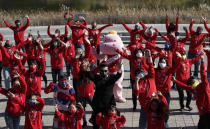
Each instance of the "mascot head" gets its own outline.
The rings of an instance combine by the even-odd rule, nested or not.
[[[122,49],[124,46],[122,41],[120,37],[117,33],[117,31],[111,30],[108,34],[104,36],[103,41],[100,45],[100,49],[102,53],[102,54],[109,55],[115,55],[119,53],[116,53],[116,49],[118,49],[122,51]]]

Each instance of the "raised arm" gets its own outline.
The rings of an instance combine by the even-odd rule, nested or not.
[[[129,60],[133,57],[132,56],[127,54],[128,53],[125,53],[121,51],[118,49],[115,51],[118,53],[123,57]]]
[[[173,81],[178,85],[175,85],[189,92],[193,92],[193,89],[189,86],[177,80]]]
[[[202,18],[204,22],[204,26],[205,28],[208,32],[209,33],[210,33],[210,29],[207,24],[206,18],[202,17]]]
[[[194,33],[193,26],[194,22],[193,18],[190,24],[189,29],[191,34]]]
[[[3,20],[6,26],[11,29],[14,30],[14,27],[9,24],[6,20]]]
[[[4,40],[4,38],[1,32],[0,35],[0,41],[3,42]]]
[[[49,24],[48,26],[47,33],[49,37],[53,38],[55,36],[53,35],[52,35],[50,31],[51,25]]]
[[[54,85],[55,85],[52,81],[46,88],[45,86],[44,93],[47,94],[53,92],[54,92]]]
[[[100,31],[101,31],[106,28],[112,26],[113,26],[113,24],[109,24],[107,25],[106,25],[98,29]]]
[[[42,76],[44,72],[46,67],[45,62],[43,58],[39,58],[40,62],[40,68],[37,72],[37,74],[38,76]]]
[[[130,27],[128,27],[123,21],[122,24],[126,30],[130,33],[132,31]]]
[[[27,29],[30,23],[29,17],[28,16],[24,16],[27,18],[27,24],[26,22],[25,26],[24,26],[20,29],[23,31]]]
[[[176,21],[175,32],[178,32],[179,18],[179,14],[177,14]]]
[[[207,84],[204,86],[207,86],[208,82],[209,84],[208,80],[205,69],[205,65],[204,58],[202,55],[201,60],[200,73],[202,83],[203,83]]]
[[[169,21],[167,13],[166,15],[166,30],[168,30],[169,26]]]
[[[141,28],[146,29],[146,25],[141,21],[138,23],[143,27]]]
[[[44,107],[45,103],[44,99],[38,96],[37,99],[37,100],[39,103],[35,105],[37,107],[35,108],[39,110],[37,111],[42,111]]]

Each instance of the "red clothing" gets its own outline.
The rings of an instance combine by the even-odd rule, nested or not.
[[[48,49],[47,51],[50,55],[51,61],[51,65],[52,69],[62,69],[63,67],[63,51],[65,50],[64,47],[58,47],[60,48]]]
[[[29,19],[27,19],[27,22],[25,26],[20,26],[18,27],[12,26],[8,23],[6,22],[8,21],[4,21],[5,25],[10,28],[10,29],[14,31],[14,38],[16,43],[19,42],[23,42],[24,40],[24,33],[27,28],[28,27],[30,23]]]
[[[176,18],[175,33],[176,32],[178,32],[178,27],[179,21],[179,17]],[[168,33],[169,24],[169,20],[167,16],[166,18],[166,29],[168,34],[169,32]]]
[[[64,58],[66,59],[65,60],[69,62],[72,66],[73,68],[73,78],[78,79],[79,77],[77,76],[79,76],[81,61],[78,59],[73,58],[75,57],[68,56]]]
[[[142,34],[141,34],[143,30],[137,30],[133,29],[133,30],[127,26],[123,21],[122,24],[127,31],[129,32],[130,36],[130,44],[135,44],[136,42],[137,41],[142,41]],[[138,40],[137,39],[138,36]]]
[[[61,119],[61,121],[65,122],[65,129],[82,129],[81,124],[81,120],[84,114],[84,108],[80,108],[79,111],[78,109],[74,115],[70,115],[70,113],[68,112],[64,114],[65,113],[62,113],[59,111],[56,112],[56,116],[60,119]]]
[[[153,93],[157,93],[157,91],[155,81],[155,71],[152,63],[149,64],[148,75],[144,77],[145,78],[139,80],[138,84],[139,90],[137,91],[136,89],[134,92],[135,95],[138,96],[139,100],[141,106],[144,107],[146,106],[146,101]]]
[[[201,55],[197,56],[196,58],[183,60],[179,62],[180,66],[177,70],[176,73],[176,79],[184,83],[186,83],[190,76],[190,71],[191,65],[195,63],[199,60]],[[178,65],[177,61],[175,64]]]
[[[184,45],[188,40],[190,36],[188,31],[186,29],[186,37],[181,39],[177,39],[177,45],[176,49],[178,50],[175,50],[181,53],[181,54],[185,51],[184,46]]]
[[[204,50],[206,54],[208,63],[207,68],[207,72],[210,72],[210,51],[208,51]]]
[[[144,67],[146,63],[145,61],[147,60],[143,60],[143,57],[139,58],[140,57],[136,57],[136,54],[135,56],[133,52],[133,55],[127,55],[127,54],[122,52],[119,50],[117,50],[117,54],[118,53],[122,56],[130,61],[131,68],[130,72],[131,70],[130,75],[131,73],[131,79],[134,80],[135,80],[135,72],[137,68],[144,68]]]
[[[3,42],[4,40],[4,38],[2,34],[0,32],[0,41]],[[2,57],[1,50],[0,51],[0,61],[2,61]]]
[[[190,53],[200,53],[201,52],[202,44],[205,48],[204,44],[205,45],[204,37],[207,35],[203,34],[199,34],[199,35],[195,32],[194,32],[193,28],[193,24],[191,21],[189,28],[191,37],[190,41],[189,50]]]
[[[38,56],[36,56],[38,52],[39,54],[39,52],[40,51],[35,48],[36,47],[32,42],[31,40],[27,40],[23,42],[21,42],[21,46],[25,46],[24,47],[26,51],[27,57],[27,59],[34,59]]]
[[[157,33],[158,32],[156,28],[155,29],[156,32],[155,35],[152,36],[148,36],[143,33],[143,38],[148,42],[153,43],[151,44],[156,45]],[[149,44],[146,44],[145,49],[147,49],[151,50],[151,53],[154,53],[156,51],[153,49],[149,46],[147,45]]]
[[[148,101],[147,100],[147,105],[145,109],[147,121],[147,129],[165,129],[165,114],[160,114],[162,115],[155,113],[157,112],[153,112],[149,109],[150,101],[152,100]],[[168,104],[164,96],[159,96],[160,101],[161,100],[162,104],[163,108],[162,106],[163,113],[166,112],[166,111]]]
[[[90,83],[85,85],[86,84],[79,85],[77,86],[78,90],[77,91],[79,96],[82,97],[86,98],[93,97],[94,93],[94,84],[91,80]]]
[[[2,88],[0,88],[0,93],[4,95],[8,98],[8,100],[6,108],[6,112],[10,114],[10,115],[17,116],[21,116],[24,110],[21,105],[14,100],[14,99],[9,97],[8,94],[9,91],[15,95],[15,98],[18,98],[21,102],[21,103],[25,102],[25,96],[27,88],[27,86],[25,81],[20,75],[19,80],[20,82],[20,86],[15,86],[7,90]]]
[[[120,127],[124,125],[126,121],[126,119],[124,115],[120,116],[115,115],[113,116],[102,116],[102,115],[100,112],[98,115],[97,113],[96,120],[97,125],[98,125],[103,129],[120,129]],[[114,124],[112,124],[108,123],[112,120],[115,121]]]
[[[27,89],[26,96],[28,96],[32,93],[37,92],[37,94],[41,96],[41,78],[45,70],[45,63],[43,59],[41,59],[40,62],[40,68],[38,71],[37,69],[35,73],[30,73],[30,71],[25,69],[24,66],[21,66],[22,70],[24,71],[23,73],[25,76],[25,80],[27,84]]]
[[[82,44],[83,42],[83,27],[80,27],[74,26],[71,24],[71,20],[68,20],[68,24],[70,28],[72,31],[72,39],[74,44]],[[86,26],[87,25],[87,21],[85,19],[84,21],[84,25]]]
[[[210,37],[210,28],[208,26],[206,21],[204,21],[204,26],[207,31],[208,31]]]
[[[63,55],[65,59],[66,56],[69,56],[74,57],[75,55],[75,47],[73,43],[72,44],[72,39],[68,40],[66,43],[70,44],[70,46],[66,49],[68,50],[63,51]]]
[[[179,65],[177,65],[174,67],[169,66],[163,69],[160,69],[156,68],[155,71],[155,81],[157,90],[161,92],[162,94],[169,93],[171,89],[171,78],[173,73],[175,72]]]
[[[42,129],[42,124],[41,120],[42,116],[41,118],[41,113],[44,107],[45,103],[44,99],[38,96],[36,100],[39,102],[33,106],[28,103],[24,103],[26,102],[21,103],[19,99],[16,99],[16,101],[20,103],[24,109],[25,113],[25,124],[24,129]]]
[[[69,27],[65,26],[65,34],[61,35],[58,36],[59,39],[63,41],[65,41],[65,37],[69,36],[68,35],[68,28]],[[51,34],[50,29],[51,25],[49,24],[47,32],[49,37],[53,38],[52,39],[52,40],[56,40],[57,38],[55,35]]]
[[[102,28],[97,28],[91,29],[86,26],[87,25],[79,24],[81,28],[82,27],[88,31],[88,35],[90,39],[90,41],[91,39],[93,43],[93,47],[94,45],[96,49],[100,43],[101,34],[102,30],[103,30],[108,27],[113,25],[114,24],[110,24],[100,27]]]
[[[96,58],[93,54],[91,46],[91,44],[88,44],[86,40],[84,40],[85,54],[85,58],[87,58],[90,64],[96,64]],[[85,39],[85,38],[84,37],[84,39]]]
[[[193,90],[191,86],[188,86],[177,80],[175,80],[175,83],[177,83],[179,87],[184,89],[189,92],[192,92],[195,96],[196,104],[199,111],[200,115],[203,115],[210,112],[210,89],[209,84],[205,70],[205,64],[203,63],[201,63],[200,70],[201,79],[201,83],[196,87],[197,88]]]

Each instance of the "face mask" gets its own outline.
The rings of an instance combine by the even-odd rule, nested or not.
[[[159,63],[160,68],[163,69],[166,67],[166,63]]]
[[[67,83],[68,85],[67,81],[62,81],[64,82],[60,82],[60,83],[62,87],[66,87]]]
[[[8,43],[4,45],[7,49],[8,48],[12,47],[12,44],[10,43]]]
[[[103,71],[104,70],[100,71],[100,76],[103,78],[107,78],[108,76],[108,70],[106,71],[107,70]]]
[[[144,55],[140,52],[139,51],[136,55],[136,57],[142,57]]]
[[[199,84],[199,82],[197,81],[192,84],[192,89],[196,89]]]
[[[55,36],[58,37],[59,35],[59,33],[55,33]]]
[[[38,102],[35,100],[30,100],[29,103],[30,105],[34,105]]]
[[[35,72],[36,70],[36,65],[30,65],[29,68],[31,72]]]
[[[77,111],[75,109],[71,108],[69,110],[70,114],[73,114]]]
[[[183,55],[182,58],[184,60],[186,60],[186,55]]]

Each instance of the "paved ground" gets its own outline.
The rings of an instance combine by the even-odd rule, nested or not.
[[[178,111],[179,107],[178,100],[178,95],[176,90],[172,90],[171,93],[172,98],[171,101],[170,108],[170,112],[169,125],[171,129],[179,129],[180,127],[184,127],[187,129],[196,129],[196,126],[199,118],[197,109],[194,101],[193,100],[191,105],[194,109],[190,112],[186,111],[182,112]],[[122,104],[118,103],[117,106],[120,109],[121,113],[125,115],[127,119],[126,123],[124,127],[121,128],[125,129],[130,129],[132,128],[137,129],[138,127],[139,115],[140,115],[139,110],[140,108],[138,104],[138,108],[134,113],[132,110],[132,106],[131,91],[129,79],[129,68],[128,61],[124,61],[125,69],[125,75],[123,83],[124,89],[123,94],[124,92],[124,96],[127,100],[127,102]],[[43,111],[43,128],[46,129],[50,129],[52,125],[53,116],[54,112],[53,100],[52,99],[52,94],[48,94],[48,95],[44,94],[43,89],[42,90],[42,97],[46,100],[46,104]],[[1,129],[5,128],[4,113],[6,105],[7,99],[4,95],[0,95],[0,129]],[[8,38],[12,37],[12,32],[7,30],[9,29],[2,28],[4,29],[0,29],[0,33],[1,32],[5,33]],[[50,67],[48,67],[46,69],[48,80],[52,81],[51,73],[50,75],[51,70]],[[87,108],[87,118],[89,119],[91,112],[91,110],[89,106]],[[21,128],[23,127],[24,123],[24,116],[22,116],[21,119]],[[50,63],[50,59],[48,57],[47,59],[47,66],[49,66]],[[88,122],[88,128],[91,128],[91,126]],[[44,83],[42,81],[42,87],[44,87]],[[45,34],[47,34],[44,32],[40,32]],[[46,31],[46,26],[45,29]]]

